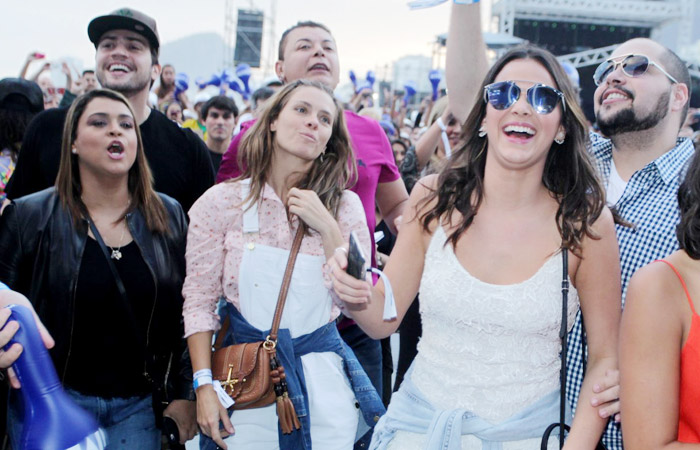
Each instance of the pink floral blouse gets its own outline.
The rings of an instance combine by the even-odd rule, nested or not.
[[[231,181],[215,185],[202,195],[189,210],[190,221],[188,233],[186,254],[187,272],[183,288],[184,303],[183,312],[186,337],[198,332],[219,330],[220,322],[216,309],[217,301],[222,295],[239,309],[238,278],[245,240],[242,229],[243,221],[243,190],[241,182]],[[258,211],[260,231],[256,238],[256,243],[290,250],[296,228],[292,229],[286,215],[286,211],[281,201],[270,186],[265,185]],[[362,204],[356,194],[346,190],[342,198],[337,219],[345,241],[348,242],[351,230],[355,232],[366,255],[370,255],[370,239]],[[299,252],[316,256],[324,254],[321,236],[312,230],[311,235],[304,238]],[[340,309],[334,303],[329,320],[333,320],[339,315]]]

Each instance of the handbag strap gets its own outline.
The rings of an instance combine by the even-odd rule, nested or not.
[[[285,271],[277,302],[270,333],[268,339],[276,343],[282,315],[288,291],[291,283],[291,279],[294,267],[304,234],[304,227],[300,225],[296,233],[290,252]],[[228,315],[225,318],[221,328],[218,333],[214,345],[214,349],[221,349],[224,338],[230,325],[230,319]]]
[[[562,248],[562,285],[561,289],[562,295],[562,312],[560,334],[561,344],[562,348],[561,353],[560,386],[560,413],[559,432],[560,449],[563,448],[564,443],[566,392],[567,364],[567,350],[568,328],[567,324],[568,314],[568,293],[569,289],[568,270],[568,248]]]

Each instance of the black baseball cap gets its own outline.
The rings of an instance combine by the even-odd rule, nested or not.
[[[37,113],[44,110],[43,94],[39,86],[34,82],[19,78],[5,78],[0,81],[0,109],[19,111],[24,111],[32,113]]]
[[[140,34],[146,38],[153,49],[157,52],[160,44],[155,19],[139,11],[126,7],[114,11],[106,15],[97,17],[90,22],[88,26],[88,36],[96,48],[101,37],[105,32],[113,30],[126,30],[133,31]]]

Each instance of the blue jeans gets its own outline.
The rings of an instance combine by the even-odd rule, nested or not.
[[[66,389],[67,394],[71,397],[76,404],[94,415],[106,435],[107,441],[106,450],[160,450],[161,431],[156,428],[151,396],[123,398],[107,398],[85,395],[70,389]],[[22,416],[18,407],[19,402],[11,400],[8,410],[8,432],[13,448],[18,448],[15,443],[19,442],[22,429]]]
[[[371,382],[378,392],[382,393],[382,351],[380,341],[372,339],[368,336],[355,324],[343,328],[339,331],[342,338],[354,352],[356,357],[360,364],[364,369]],[[371,429],[361,438],[355,444],[355,450],[368,449],[373,430]]]

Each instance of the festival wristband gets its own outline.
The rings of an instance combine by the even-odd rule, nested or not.
[[[227,409],[232,406],[235,402],[225,391],[219,381],[213,383],[214,390],[217,394],[219,400],[222,405]]]
[[[446,157],[450,159],[451,153],[451,149],[448,137],[446,131],[446,127],[441,117],[437,117],[439,118],[435,122],[441,130],[441,138],[445,152]]]
[[[193,380],[193,385],[195,392],[200,387],[213,384],[213,380],[211,376],[207,376],[203,375],[198,377]]]
[[[385,299],[383,315],[383,321],[389,321],[394,320],[397,316],[396,306],[392,287],[388,277],[381,271],[375,268],[370,268],[366,270],[373,273],[377,275],[381,278],[384,283],[385,289]]]
[[[193,374],[193,384],[195,392],[198,388],[207,384],[212,384],[213,379],[212,376],[212,371],[209,369],[203,369],[198,371]]]

